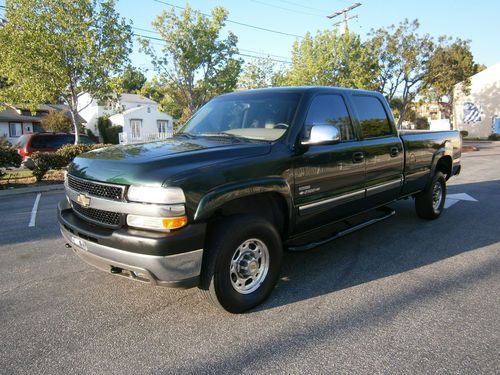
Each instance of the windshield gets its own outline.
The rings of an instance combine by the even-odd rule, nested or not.
[[[252,93],[216,98],[205,105],[180,129],[179,134],[183,134],[206,136],[232,136],[255,140],[274,141],[281,137],[286,131],[290,125],[295,113],[300,96],[300,94],[290,93]]]

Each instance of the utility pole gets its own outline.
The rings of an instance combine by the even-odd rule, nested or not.
[[[329,15],[327,15],[327,18],[332,19],[338,16],[343,15],[343,20],[334,24],[334,26],[339,26],[337,25],[343,24],[343,28],[342,33],[346,33],[348,30],[348,21],[350,20],[358,17],[358,15],[351,16],[350,17],[348,13],[354,9],[362,5],[362,4],[358,2],[353,4],[352,5],[341,10],[336,11]]]

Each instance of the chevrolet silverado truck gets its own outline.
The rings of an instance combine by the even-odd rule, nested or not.
[[[263,302],[270,294],[278,280],[284,249],[292,251],[307,250],[391,216],[395,212],[386,205],[402,198],[414,198],[417,215],[424,219],[435,219],[442,214],[446,196],[446,180],[460,172],[461,138],[457,131],[427,132],[398,132],[387,102],[381,93],[329,87],[295,87],[241,91],[216,97],[198,110],[173,138],[155,142],[117,146],[96,150],[79,156],[68,166],[65,182],[66,197],[58,206],[60,229],[69,247],[86,262],[109,273],[153,285],[172,287],[199,287],[214,304],[232,313],[241,313]]]

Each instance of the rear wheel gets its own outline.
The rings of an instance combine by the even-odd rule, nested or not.
[[[256,216],[238,215],[217,222],[215,232],[210,238],[204,263],[200,287],[211,302],[215,305],[232,313],[241,313],[262,303],[272,291],[278,279],[282,260],[282,248],[281,239],[274,226],[265,220]]]
[[[430,184],[427,189],[417,195],[415,201],[415,206],[417,214],[421,218],[430,220],[438,218],[441,214],[444,208],[446,196],[446,182],[444,174],[438,171],[434,176]]]

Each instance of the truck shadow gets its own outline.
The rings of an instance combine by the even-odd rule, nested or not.
[[[488,181],[480,183],[448,186],[448,194],[467,192],[479,202],[460,201],[446,210],[439,219],[432,221],[425,221],[416,216],[412,199],[397,202],[390,205],[397,210],[395,215],[389,219],[307,252],[285,254],[281,278],[275,290],[267,302],[253,311],[260,311],[309,299],[412,270],[496,243],[500,242],[500,232],[496,221],[486,219],[496,217],[500,209],[500,181]]]

